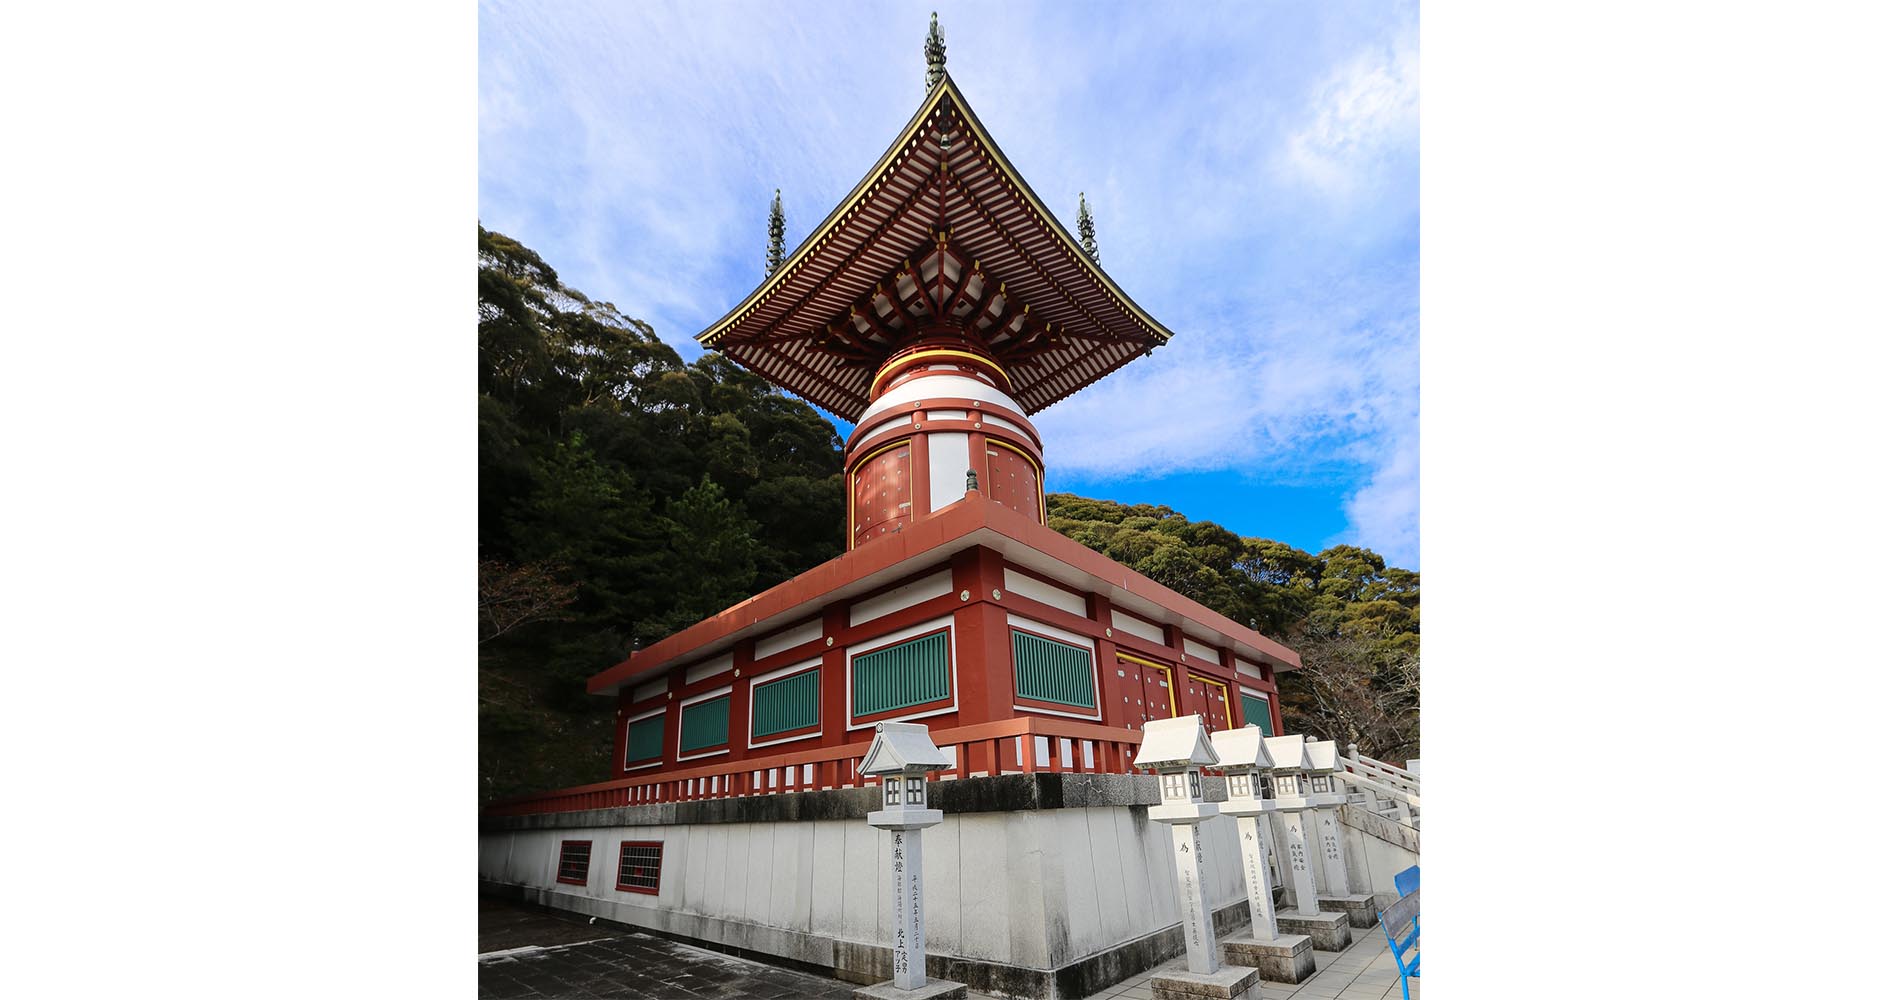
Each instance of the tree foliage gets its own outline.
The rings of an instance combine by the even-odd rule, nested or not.
[[[638,647],[690,625],[843,551],[842,445],[834,428],[815,411],[714,353],[687,364],[647,324],[566,286],[539,255],[506,236],[478,228],[479,488],[482,773],[484,798],[598,780],[608,771],[612,704],[584,694],[584,680]]]
[[[1280,639],[1302,655],[1303,669],[1280,677],[1283,717],[1287,729],[1358,744],[1362,753],[1398,761],[1418,755],[1419,633],[1419,573],[1388,567],[1379,553],[1340,544],[1313,555],[1281,542],[1239,536],[1210,521],[1193,522],[1166,506],[1121,504],[1056,493],[1047,498],[1050,527],[1250,628]]]

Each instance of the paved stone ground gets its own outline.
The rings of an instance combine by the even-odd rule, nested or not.
[[[534,908],[484,899],[480,906],[479,996],[485,1000],[515,1000],[519,998],[629,998],[633,1000],[793,1000],[850,1000],[853,984],[733,957],[645,934],[591,925]],[[1345,953],[1314,952],[1318,971],[1302,985],[1261,982],[1261,1000],[1398,1000],[1401,996],[1396,967],[1380,932],[1354,929],[1354,942]],[[1095,994],[1090,1000],[1150,1000],[1149,971]],[[1185,969],[1185,958],[1175,958],[1160,969]],[[1413,1000],[1422,1000],[1419,979],[1410,985]]]
[[[1353,928],[1354,941],[1345,952],[1314,951],[1317,969],[1314,975],[1298,985],[1261,981],[1260,1000],[1400,1000],[1402,992],[1398,982],[1397,966],[1379,928]],[[1133,977],[1092,996],[1089,1000],[1147,1000],[1152,996],[1149,981],[1155,971],[1186,969],[1185,958],[1175,958],[1155,970]],[[1411,1000],[1421,1000],[1421,981],[1415,977],[1410,985]]]
[[[480,910],[479,996],[498,1000],[520,998],[636,998],[640,1000],[738,1000],[784,998],[850,1000],[852,984],[744,960],[644,934],[604,928],[560,918],[539,910],[483,899]]]

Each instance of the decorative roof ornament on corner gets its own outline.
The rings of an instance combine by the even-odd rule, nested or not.
[[[768,278],[782,266],[786,258],[785,245],[785,236],[786,226],[780,190],[776,188],[768,220],[768,247],[765,273]]]
[[[1092,216],[1084,192],[1079,195],[1079,204],[1076,227],[1077,237],[1082,249],[1092,263],[1099,268],[1101,264]]]
[[[927,67],[926,74],[926,93],[934,89],[944,76],[947,58],[945,41],[943,33],[938,22],[937,14],[933,11],[929,30],[924,46]]]

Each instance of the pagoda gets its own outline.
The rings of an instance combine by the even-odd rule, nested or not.
[[[1002,154],[948,74],[933,17],[924,102],[871,170],[793,253],[771,263],[766,280],[696,339],[789,392],[856,425],[846,442],[847,550],[843,555],[652,645],[590,679],[588,691],[617,698],[615,779],[701,768],[864,742],[879,721],[919,721],[938,731],[1028,717],[1060,717],[1126,733],[1149,719],[1197,714],[1211,731],[1254,723],[1269,735],[1281,732],[1276,675],[1299,666],[1298,654],[1046,527],[1043,447],[1032,417],[1168,341],[1172,334],[1120,289],[1095,260],[1092,221],[1080,245]],[[1050,764],[1006,758],[997,749],[990,760],[959,762],[962,775]]]

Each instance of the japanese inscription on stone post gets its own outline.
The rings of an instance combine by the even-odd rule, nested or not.
[[[907,930],[912,921],[902,918],[907,915],[906,899],[906,883],[905,830],[891,830],[892,841],[894,906],[892,912],[900,918],[894,921],[893,962],[894,976],[899,979],[907,978],[909,970],[909,941]]]

